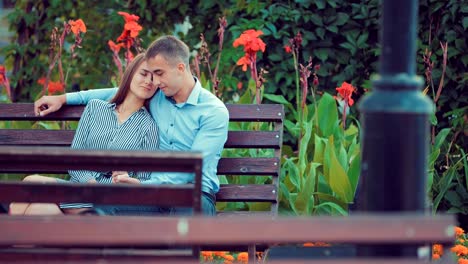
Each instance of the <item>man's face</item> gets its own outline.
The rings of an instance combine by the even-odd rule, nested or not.
[[[183,73],[184,67],[181,70],[180,63],[176,63],[171,61],[166,60],[163,56],[159,55],[155,57],[151,58],[147,60],[149,70],[153,73],[153,81],[155,86],[160,88],[161,90],[166,96],[176,98],[182,87]]]

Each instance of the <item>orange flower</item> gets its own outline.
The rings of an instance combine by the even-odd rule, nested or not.
[[[223,257],[225,256],[227,252],[223,251],[215,251],[212,253],[216,256]]]
[[[307,242],[302,245],[305,247],[314,247],[314,243],[310,242]]]
[[[248,253],[246,252],[242,252],[238,254],[237,259],[239,261],[242,263],[248,263]]]
[[[57,82],[49,81],[48,83],[48,87],[47,87],[49,95],[56,93],[63,93],[64,91],[65,86],[63,83],[59,82]],[[38,84],[43,85],[45,84],[46,79],[44,76],[37,81]]]
[[[223,256],[224,259],[228,261],[231,261],[231,263],[234,259],[235,258],[231,255],[226,254],[226,255]]]
[[[119,11],[121,12],[118,12],[119,15],[123,16],[126,23],[133,22],[135,22],[139,20],[139,16],[138,16],[132,14],[128,14],[130,13]]]
[[[464,247],[466,246],[460,245],[455,245],[455,246],[451,248],[451,251],[455,253],[456,253],[457,256],[461,256],[464,255],[462,256],[468,255],[468,248]]]
[[[287,45],[285,46],[284,47],[286,53],[291,53],[292,51],[292,50],[291,46]]]
[[[250,58],[247,54],[246,56],[241,57],[237,62],[236,64],[240,66],[242,65],[242,69],[243,71],[247,71],[247,67],[250,66],[251,60],[250,62]]]
[[[468,264],[468,259],[459,259],[458,262],[458,264]]]
[[[443,252],[443,246],[440,244],[434,244],[433,247],[433,252],[438,254],[442,254]]]
[[[115,44],[117,43],[115,43],[111,40],[109,40],[108,43],[108,45],[113,52],[118,54],[120,50],[121,47],[123,47],[123,43]]]
[[[143,29],[138,23],[134,21],[129,21],[131,22],[127,22],[124,26],[124,29],[129,31],[129,33],[130,37],[134,38],[138,36],[139,32]]]
[[[236,47],[240,46],[240,45],[244,46],[244,51],[247,53],[251,54],[261,50],[263,53],[265,50],[266,44],[258,37],[263,34],[263,32],[259,30],[255,30],[251,29],[245,31],[233,42],[233,46]]]
[[[337,87],[336,89],[339,94],[345,101],[349,106],[352,106],[354,104],[354,100],[351,98],[352,94],[355,90],[355,88],[350,84],[346,82],[342,82],[344,83],[340,86],[342,87]]]
[[[441,256],[439,254],[435,253],[433,253],[432,258],[433,260],[440,259]]]
[[[72,20],[69,21],[69,26],[70,24],[71,29],[75,36],[79,35],[81,32],[86,33],[87,29],[86,30],[86,26],[82,19],[79,19],[74,21]]]
[[[455,227],[454,230],[455,228],[455,233],[457,237],[462,235],[464,234],[464,230],[463,229],[459,227]]]

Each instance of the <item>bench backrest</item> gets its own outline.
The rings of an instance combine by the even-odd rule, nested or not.
[[[222,210],[217,214],[221,215],[266,213],[276,215],[278,208],[278,193],[283,127],[284,110],[283,106],[278,104],[244,105],[228,104],[231,126],[225,146],[225,153],[218,164],[218,175],[223,178],[220,190],[217,195],[217,203],[224,203],[217,206]],[[0,104],[0,146],[70,146],[74,135],[74,131],[69,124],[62,123],[59,129],[46,129],[34,123],[21,124],[17,121],[30,121],[34,122],[43,121],[43,125],[51,121],[78,121],[85,106],[65,106],[59,111],[44,117],[35,117],[32,103],[15,103],[13,104]],[[14,172],[19,173],[38,173],[39,171],[24,167]],[[44,167],[42,173],[56,173],[58,172]],[[229,177],[229,184],[224,180]],[[237,202],[247,202],[247,204],[241,204]],[[40,128],[35,129],[31,126]],[[250,211],[246,211],[248,207]]]

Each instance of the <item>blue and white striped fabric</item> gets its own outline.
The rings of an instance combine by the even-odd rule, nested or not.
[[[153,151],[159,149],[159,135],[158,128],[154,120],[144,106],[135,112],[125,121],[119,125],[115,108],[117,105],[93,98],[87,105],[83,113],[73,140],[71,148],[76,149],[117,150],[140,150]],[[99,172],[83,170],[70,170],[71,182],[80,183],[85,183],[93,179],[100,183],[111,183],[111,178],[108,172]],[[129,172],[130,176],[138,179],[143,182],[151,179],[150,172]],[[92,204],[76,203],[61,203],[60,208],[64,209],[68,208],[87,207],[92,207]]]

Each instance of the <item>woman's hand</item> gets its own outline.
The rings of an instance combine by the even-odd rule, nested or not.
[[[135,184],[139,184],[140,182],[138,179],[132,178],[129,176],[128,172],[124,171],[113,171],[112,176],[112,183],[126,183]]]

